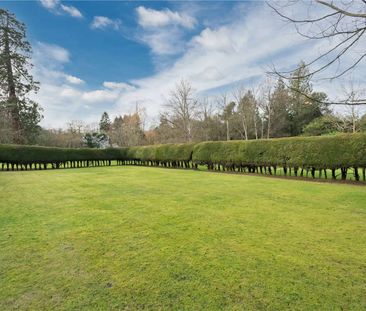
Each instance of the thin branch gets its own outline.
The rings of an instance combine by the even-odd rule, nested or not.
[[[317,3],[324,5],[336,11],[335,13],[340,13],[347,16],[354,17],[366,18],[366,14],[364,13],[359,13],[349,12],[338,7],[331,3],[325,2],[327,1],[320,0],[316,0]]]

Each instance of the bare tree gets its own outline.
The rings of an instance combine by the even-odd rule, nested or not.
[[[175,87],[175,89],[171,91],[165,107],[168,111],[167,112],[168,120],[172,123],[177,127],[181,129],[181,133],[183,134],[184,140],[189,142],[192,141],[192,132],[193,122],[198,113],[198,103],[194,96],[194,91],[191,85],[188,81],[182,79]]]
[[[81,134],[84,130],[85,125],[83,121],[81,120],[73,120],[67,123],[68,131],[72,133],[74,133]]]
[[[263,114],[262,121],[262,138],[263,136],[264,129],[263,124],[264,126],[263,118],[266,118],[267,123],[267,127],[266,136],[268,140],[270,138],[270,134],[272,123],[273,108],[272,93],[274,84],[273,81],[270,76],[265,77],[267,78],[260,84],[258,92],[259,92],[259,105],[261,109]]]
[[[353,78],[351,78],[348,82],[343,84],[342,87],[344,96],[346,101],[349,102],[356,102],[360,100],[363,96],[365,94],[365,90],[359,87],[356,87],[355,82]],[[354,133],[358,131],[358,123],[360,119],[360,107],[356,105],[346,105],[347,113],[347,115],[343,118],[344,120],[343,124],[347,124],[350,123],[352,127],[351,131]]]
[[[329,0],[314,0],[306,2],[308,6],[307,15],[305,18],[297,18],[290,15],[287,9],[296,4],[300,5],[305,2],[296,0],[292,0],[285,3],[283,1],[278,5],[271,3],[267,3],[276,13],[288,22],[292,23],[300,35],[308,39],[315,40],[328,40],[327,44],[328,48],[308,62],[305,65],[308,70],[306,77],[316,76],[321,73],[334,68],[333,73],[326,79],[336,79],[355,69],[366,57],[366,52],[364,49],[358,50],[358,48],[365,38],[366,26],[366,0],[337,1]],[[331,102],[326,104],[356,105],[366,104],[366,99],[353,100],[349,99],[338,102]],[[284,79],[290,80],[294,71],[280,71],[274,68],[272,72]],[[354,59],[350,64],[346,64],[343,60],[352,53]],[[320,16],[319,11],[323,12]]]

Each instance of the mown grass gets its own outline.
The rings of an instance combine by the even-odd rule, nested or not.
[[[0,173],[0,310],[23,309],[44,310],[134,310],[139,309],[190,310],[361,310],[366,308],[366,189],[362,186],[316,183],[260,177],[210,173],[195,171],[123,166],[80,169]]]

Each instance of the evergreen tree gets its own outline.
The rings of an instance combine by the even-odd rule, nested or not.
[[[108,132],[111,128],[111,122],[109,116],[107,112],[104,112],[102,115],[101,119],[99,123],[99,127],[101,132]]]
[[[296,136],[301,134],[305,126],[315,119],[322,116],[327,111],[327,107],[323,103],[326,99],[326,94],[318,92],[313,92],[312,86],[310,80],[311,80],[311,76],[304,62],[301,62],[297,70],[295,70],[291,78],[289,89],[291,99],[291,103],[289,108],[290,130],[291,136]]]
[[[0,9],[0,104],[2,109],[6,111],[6,114],[11,121],[12,137],[13,142],[18,143],[32,143],[39,130],[38,124],[42,118],[41,109],[38,104],[31,100],[27,97],[30,92],[37,92],[39,88],[38,83],[34,81],[32,75],[28,72],[32,65],[30,61],[31,47],[29,43],[26,39],[26,29],[25,25],[17,20],[15,15],[4,9]]]

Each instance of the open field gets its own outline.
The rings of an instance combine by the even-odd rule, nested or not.
[[[125,309],[228,310],[362,310],[366,308],[366,188],[362,186],[316,183],[244,175],[214,174],[198,171],[125,166],[0,173],[0,310],[22,309],[101,310]]]

